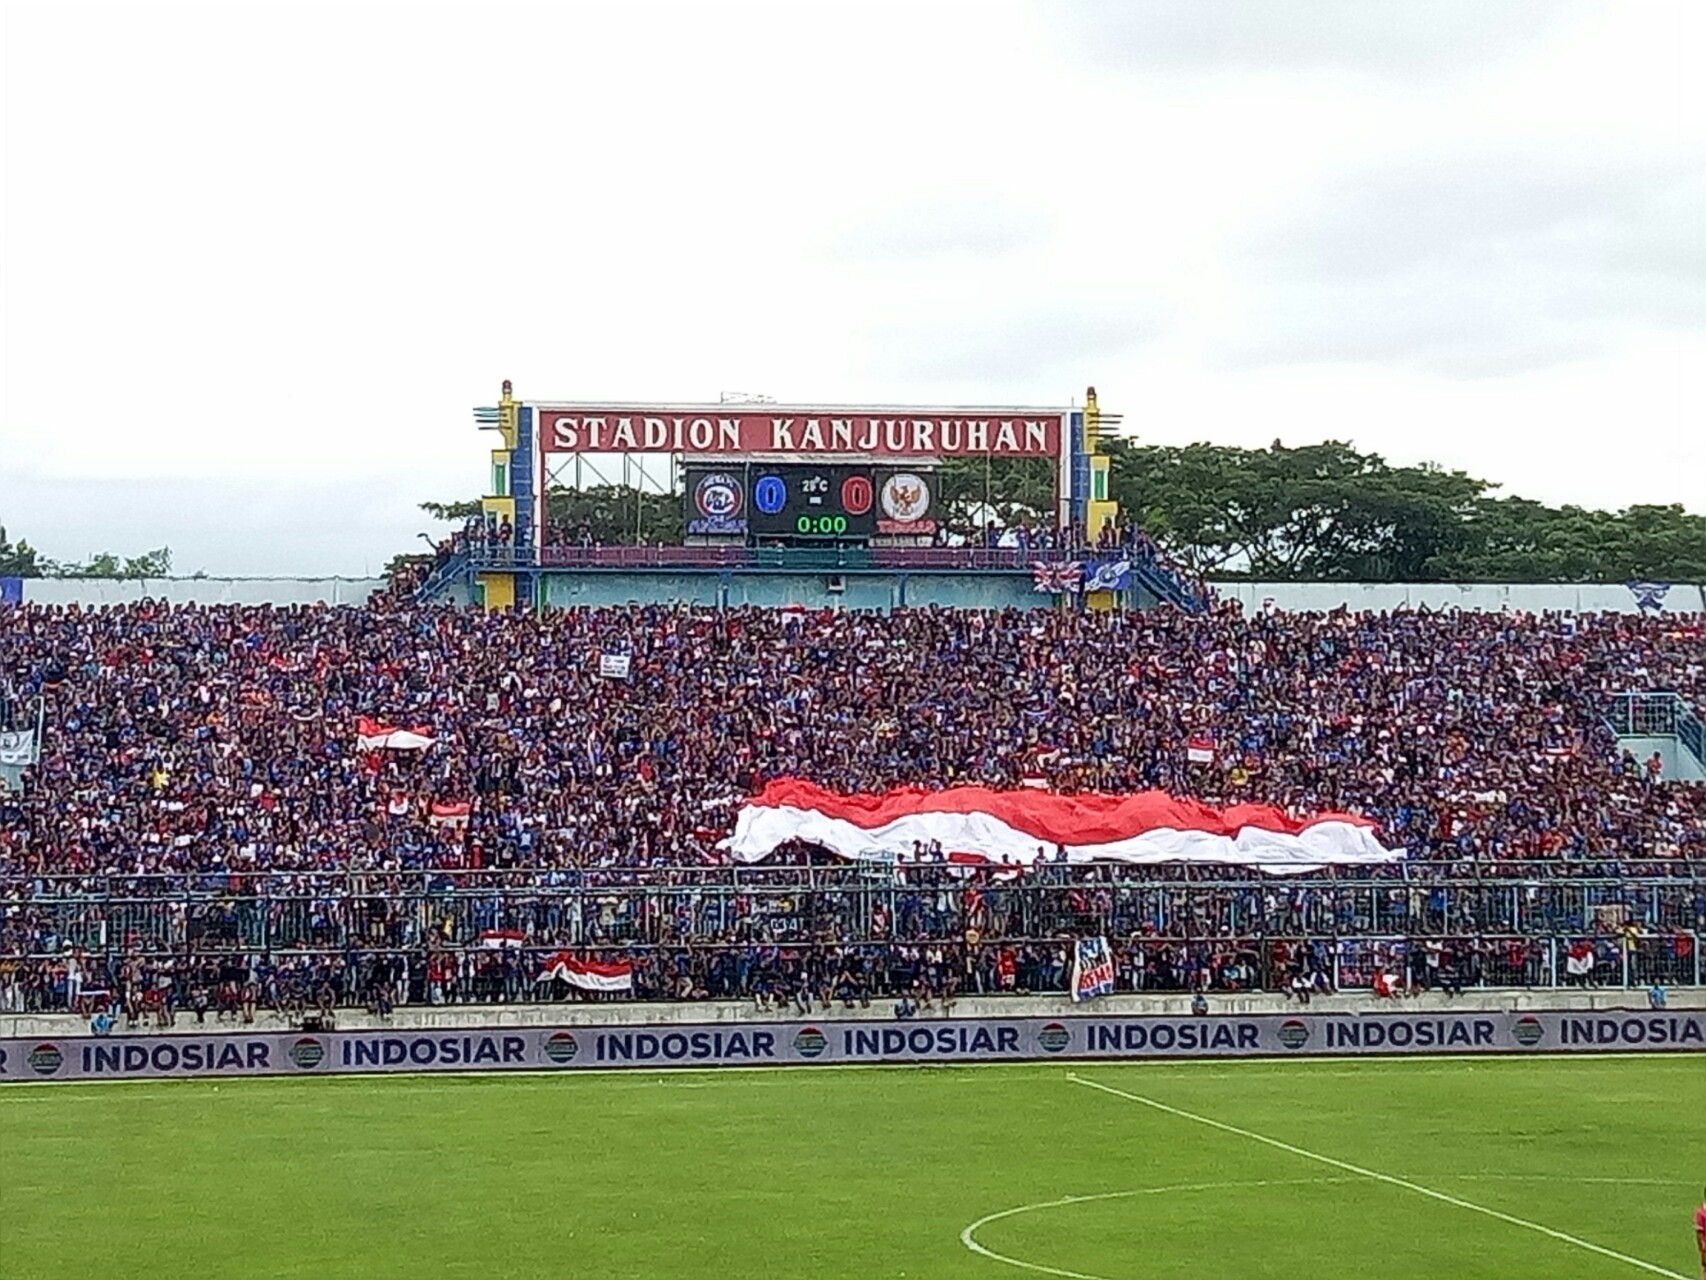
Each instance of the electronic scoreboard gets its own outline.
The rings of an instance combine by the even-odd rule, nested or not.
[[[748,526],[752,534],[760,538],[867,539],[876,532],[874,471],[869,466],[751,465],[747,476]]]

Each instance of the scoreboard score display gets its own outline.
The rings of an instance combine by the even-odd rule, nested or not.
[[[754,536],[801,538],[868,538],[876,532],[876,496],[874,471],[871,467],[792,465],[752,465],[748,475],[748,526]]]

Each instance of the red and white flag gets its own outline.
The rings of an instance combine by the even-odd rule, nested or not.
[[[524,931],[511,929],[488,929],[479,934],[479,944],[482,948],[493,949],[517,949],[523,945],[526,935]]]
[[[424,750],[434,745],[436,740],[425,728],[403,729],[365,717],[359,717],[357,725],[357,747],[363,751],[386,750]]]
[[[628,991],[632,989],[632,964],[626,961],[608,962],[580,959],[568,951],[559,951],[545,961],[537,980],[541,982],[560,980],[583,989],[605,992]]]
[[[991,863],[1028,867],[1039,851],[1064,847],[1069,862],[1214,863],[1249,866],[1275,873],[1302,873],[1333,865],[1369,865],[1402,861],[1404,851],[1381,846],[1373,822],[1358,815],[1326,812],[1299,818],[1273,806],[1242,804],[1222,808],[1156,791],[1119,795],[1070,795],[969,786],[937,791],[906,787],[884,793],[838,794],[796,777],[773,780],[738,812],[734,833],[720,845],[740,860],[755,863],[791,840],[814,845],[846,858],[888,857],[917,843],[981,855]]]
[[[464,826],[468,823],[471,812],[471,802],[434,801],[430,806],[429,821],[435,825],[456,827]]]
[[[1187,758],[1190,763],[1211,764],[1215,757],[1215,745],[1212,736],[1198,733],[1187,740]]]

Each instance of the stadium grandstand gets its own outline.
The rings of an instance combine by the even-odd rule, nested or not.
[[[1696,711],[1706,700],[1700,619],[1674,616],[1519,616],[1491,613],[1291,614],[1217,605],[1203,612],[905,610],[885,613],[640,606],[523,613],[419,606],[407,599],[368,608],[132,605],[90,610],[19,606],[0,611],[0,656],[17,705],[42,705],[40,757],[0,810],[0,1010],[112,1010],[169,1021],[174,1011],[581,999],[590,993],[559,957],[622,976],[594,998],[745,999],[809,1009],[892,996],[944,1001],[959,993],[1064,992],[1075,937],[1109,938],[1119,991],[1329,989],[1400,985],[1695,984],[1706,887],[1706,791],[1621,748],[1613,721],[1627,694],[1662,691]],[[1112,861],[1066,845],[989,856],[926,837],[870,848],[786,838],[731,848],[738,815],[780,779],[857,797],[974,786],[1027,798],[1164,792],[1216,810],[1265,805],[1289,815],[1359,814],[1388,856],[1336,865],[1271,867],[1230,847],[1201,861]]]
[[[1686,0],[997,3],[57,3],[5,7],[5,399],[0,411],[0,1280],[1002,1280],[1467,1280],[1706,1279],[1706,366],[1700,249],[1706,5]]]

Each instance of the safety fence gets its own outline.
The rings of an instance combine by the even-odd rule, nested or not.
[[[578,948],[574,957],[625,972],[625,986],[591,993],[552,974],[559,954],[537,945],[454,947],[439,945],[256,952],[213,945],[144,953],[83,953],[0,959],[0,1013],[111,1011],[172,1026],[181,1015],[218,1022],[266,1008],[294,1017],[358,1006],[384,1013],[401,1005],[528,1004],[586,1000],[744,1000],[801,1014],[894,1000],[928,1011],[961,996],[1063,994],[1069,990],[1071,943],[1059,939],[912,943],[866,940],[767,947],[713,944]],[[1663,989],[1703,985],[1699,933],[1680,931],[1663,935],[1616,935],[1322,938],[1135,938],[1111,943],[1116,992],[1239,994],[1282,991],[1300,1003],[1345,990],[1386,994],[1483,989]]]
[[[279,951],[478,944],[483,936],[503,935],[557,947],[942,941],[967,938],[1025,941],[1087,935],[1192,939],[1286,937],[1320,938],[1659,934],[1706,929],[1706,876],[1503,880],[1151,879],[1101,868],[1044,867],[1019,879],[961,878],[944,868],[856,866],[645,871],[312,873],[214,877],[45,878],[0,880],[0,955],[53,954],[69,947],[134,954],[202,947]]]

